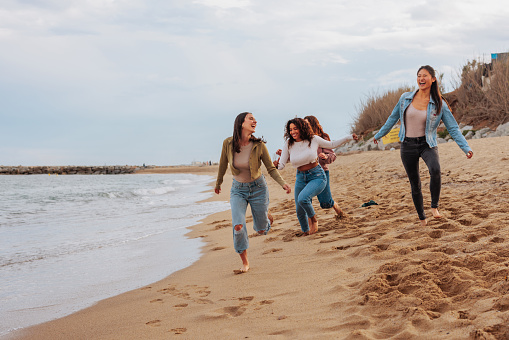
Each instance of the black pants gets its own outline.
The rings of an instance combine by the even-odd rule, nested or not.
[[[430,148],[426,141],[425,137],[416,137],[414,138],[406,137],[402,143],[400,152],[402,161],[410,182],[413,202],[418,214],[420,220],[426,219],[423,204],[423,198],[421,190],[421,182],[419,172],[419,158],[422,158],[427,165],[430,175],[431,208],[438,208],[438,204],[441,188],[441,174],[438,151],[438,147]]]

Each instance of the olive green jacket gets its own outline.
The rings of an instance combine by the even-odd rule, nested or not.
[[[261,176],[261,162],[263,162],[270,176],[279,184],[283,187],[286,183],[272,163],[268,150],[264,142],[254,141],[249,160],[249,164],[251,175],[251,179],[254,180]],[[234,176],[239,174],[241,172],[233,166],[233,137],[229,137],[224,140],[220,159],[217,179],[215,188],[220,189],[223,179],[229,163],[231,171]]]

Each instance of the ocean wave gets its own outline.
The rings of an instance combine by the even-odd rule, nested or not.
[[[134,194],[138,196],[152,196],[163,195],[176,191],[176,187],[167,186],[169,187],[164,187],[148,189],[138,189],[134,190]]]

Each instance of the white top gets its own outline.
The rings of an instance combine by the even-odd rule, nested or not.
[[[281,170],[285,167],[285,163],[290,159],[293,166],[297,168],[303,165],[315,162],[317,158],[317,151],[319,147],[332,149],[337,147],[349,140],[353,139],[352,135],[349,135],[337,140],[332,141],[328,141],[316,135],[314,135],[311,140],[311,145],[309,145],[309,141],[305,140],[304,141],[296,142],[289,148],[287,141],[283,147],[281,156],[278,165],[278,169]]]
[[[425,136],[426,121],[427,115],[427,110],[417,110],[411,103],[406,110],[405,115],[405,133],[406,137],[420,137]]]

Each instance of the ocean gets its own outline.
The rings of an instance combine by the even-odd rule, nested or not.
[[[200,255],[201,240],[186,238],[187,228],[210,214],[229,209],[229,204],[223,201],[199,202],[214,195],[210,183],[214,180],[211,176],[184,174],[140,174],[136,175],[67,175],[0,176],[0,306],[0,336],[15,330],[61,317],[92,305],[100,300],[153,283],[195,262]]]

